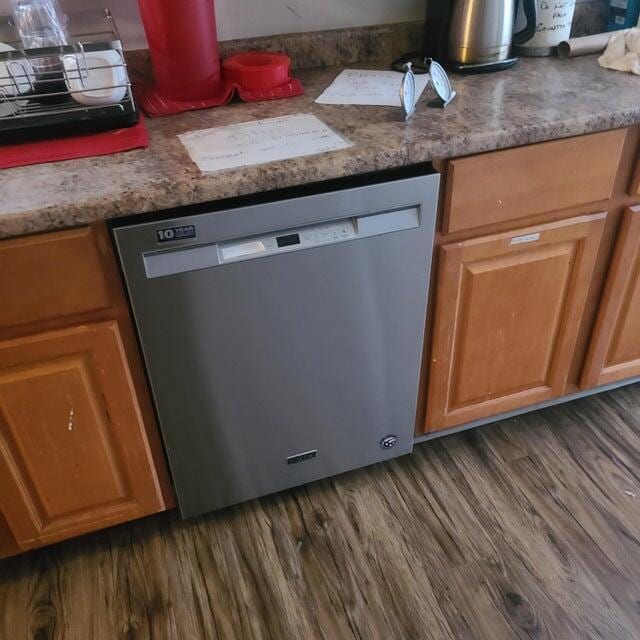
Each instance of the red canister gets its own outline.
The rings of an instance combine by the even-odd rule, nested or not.
[[[139,0],[139,6],[152,60],[157,93],[164,97],[174,100],[205,100],[214,96],[220,91],[221,82],[214,0]]]

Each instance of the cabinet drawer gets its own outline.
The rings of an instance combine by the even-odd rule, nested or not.
[[[524,218],[532,215],[607,199],[611,194],[627,130],[617,130],[489,153],[452,160],[448,166],[443,233],[451,233]]]
[[[44,321],[106,308],[111,305],[108,287],[103,270],[103,257],[96,232],[89,227],[67,231],[0,241],[0,329],[28,323]]]

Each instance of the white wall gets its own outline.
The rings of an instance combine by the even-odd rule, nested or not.
[[[274,34],[407,21],[422,18],[424,14],[425,0],[216,0],[216,9],[219,39],[224,40]],[[146,46],[137,10],[137,0],[60,0],[62,7],[67,10],[109,7],[115,16],[122,36],[128,48],[141,48]],[[10,13],[10,0],[0,0],[0,13]]]

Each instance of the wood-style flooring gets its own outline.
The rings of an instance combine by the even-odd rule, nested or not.
[[[631,640],[640,638],[640,385],[636,385],[417,446],[414,455],[186,522],[168,513],[0,563],[0,636],[1,640],[285,639],[434,640],[446,639],[491,640],[522,638]]]

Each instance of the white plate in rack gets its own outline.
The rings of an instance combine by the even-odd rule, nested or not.
[[[35,81],[35,76],[32,65],[26,60],[17,60],[15,61],[0,62],[0,97],[3,96],[13,97],[24,94],[30,91]],[[0,52],[15,51],[15,48],[5,43],[0,42]]]

